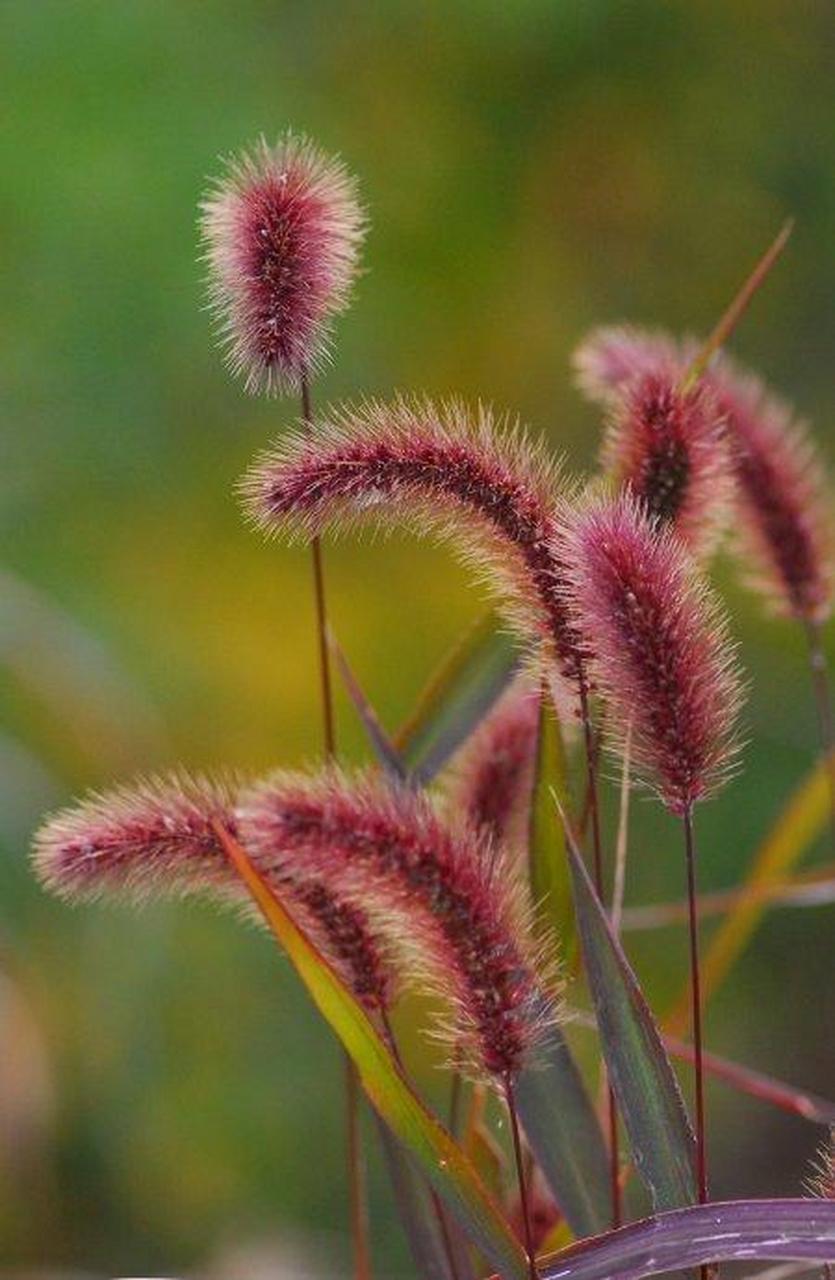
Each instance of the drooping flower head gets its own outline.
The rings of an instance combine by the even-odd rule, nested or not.
[[[446,782],[446,804],[449,812],[465,818],[496,842],[503,842],[514,848],[523,848],[527,841],[534,784],[540,707],[540,690],[528,673],[524,672],[514,680],[453,759]]]
[[[163,778],[151,778],[92,797],[47,819],[34,839],[34,870],[47,888],[69,899],[89,899],[115,893],[139,902],[166,896],[207,895],[245,907],[249,896],[228,862],[217,835],[215,823],[236,837],[239,824],[234,810],[241,781],[231,777],[191,777],[182,772]],[[388,1006],[397,989],[386,948],[359,906],[347,902],[325,882],[310,874],[311,868],[288,857],[270,879],[302,926],[363,1004],[372,1009]]]
[[[679,372],[666,368],[639,374],[627,383],[613,398],[601,455],[603,467],[622,485],[628,487],[640,501],[659,529],[672,528],[696,557],[706,556],[713,548],[727,518],[733,483],[721,410],[710,388],[701,383],[683,389]]]
[[[367,221],[358,201],[356,183],[341,162],[323,154],[304,138],[287,133],[272,147],[262,138],[248,151],[228,162],[226,172],[201,204],[201,228],[209,270],[210,302],[218,320],[230,370],[244,377],[247,390],[274,393],[298,389],[303,377],[315,373],[328,354],[332,319],[347,306]]]
[[[348,901],[358,901],[408,958],[408,964],[454,1011],[444,1034],[474,1070],[494,1077],[514,1074],[535,1050],[542,1027],[543,1002],[538,985],[536,951],[517,884],[497,851],[486,849],[468,824],[445,824],[425,797],[369,775],[349,778],[331,769],[315,777],[277,772],[242,795],[239,811],[241,841],[267,875],[279,872],[286,858],[304,862],[317,877],[338,888]]]
[[[720,357],[706,377],[726,418],[736,484],[735,548],[747,571],[747,583],[767,598],[776,613],[816,624],[831,613],[835,575],[835,530],[833,526],[832,503],[819,454],[806,427],[795,419],[790,407],[766,389],[759,379],[744,372],[727,357]]]
[[[252,520],[267,533],[289,532],[306,536],[368,522],[384,528],[407,524],[420,534],[430,532],[446,540],[493,587],[512,622],[532,645],[544,642],[566,677],[576,680],[583,660],[557,587],[561,571],[555,548],[558,496],[563,485],[554,462],[519,429],[496,423],[487,408],[471,416],[459,402],[437,407],[430,402],[399,399],[390,404],[371,402],[336,412],[313,432],[285,437],[258,459],[241,486],[245,507]]]
[[[591,671],[614,712],[609,718],[623,734],[631,724],[633,758],[673,812],[682,813],[716,787],[732,758],[734,724],[742,695],[726,624],[714,599],[696,575],[693,562],[675,535],[658,531],[633,497],[625,493],[613,499],[592,499],[568,518],[564,538],[571,594],[578,624],[593,651]]]

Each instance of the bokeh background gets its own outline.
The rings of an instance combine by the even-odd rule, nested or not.
[[[736,351],[759,367],[815,422],[824,451],[833,454],[835,306],[835,8],[821,0],[513,0],[387,0],[118,0],[1,0],[2,156],[0,167],[0,381],[2,400],[0,644],[0,1262],[10,1276],[41,1268],[97,1274],[273,1274],[345,1268],[339,1053],[268,940],[198,907],[73,909],[46,899],[27,868],[28,839],[42,812],[84,789],[178,762],[254,769],[315,760],[320,744],[305,550],[264,545],[242,525],[232,486],[252,455],[296,415],[294,404],[247,399],[225,374],[212,342],[196,255],[195,205],[221,154],[292,124],[341,154],[359,174],[373,223],[357,302],[339,327],[336,363],[315,389],[317,400],[411,388],[483,398],[518,412],[580,468],[594,467],[600,422],[571,387],[569,353],[589,325],[622,319],[706,331],[788,213],[798,220],[790,248],[733,340]],[[337,633],[386,724],[397,726],[435,663],[482,605],[446,552],[396,539],[327,549],[328,588]],[[774,912],[709,1013],[709,1040],[717,1049],[825,1093],[834,1086],[833,909]],[[752,683],[744,774],[703,817],[704,885],[733,884],[784,798],[809,767],[814,721],[798,640],[787,625],[765,621],[724,563],[718,567]],[[716,1088],[711,1092],[715,1194],[795,1193],[819,1136],[806,1125]],[[673,827],[642,803],[632,841],[631,900],[664,900],[682,891]],[[633,955],[659,1008],[685,975],[684,935],[675,931],[634,940]],[[381,1169],[372,1155],[375,1249],[380,1275],[407,1268]],[[348,705],[339,700],[339,744],[351,760],[365,750]]]

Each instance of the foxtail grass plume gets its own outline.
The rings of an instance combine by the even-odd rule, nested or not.
[[[698,577],[683,544],[671,532],[659,532],[631,494],[609,499],[594,499],[579,507],[566,523],[564,551],[576,621],[593,652],[591,673],[611,706],[610,721],[619,733],[632,726],[632,758],[672,811],[681,815],[718,785],[734,756],[734,728],[741,697],[734,652],[719,605]]]
[[[516,849],[524,849],[527,843],[535,778],[540,701],[540,689],[528,673],[523,673],[514,680],[453,759],[445,783],[445,804],[450,813],[464,817],[495,842],[502,842]]]
[[[287,133],[272,147],[262,137],[250,150],[228,161],[225,174],[219,179],[201,204],[201,230],[209,276],[209,295],[231,371],[243,377],[248,391],[274,393],[298,390],[304,378],[316,372],[328,357],[332,321],[348,304],[366,224],[355,181],[339,160],[325,155],[303,137]]]
[[[235,837],[239,834],[235,807],[241,781],[231,777],[192,777],[182,772],[162,778],[151,778],[92,797],[47,819],[34,840],[34,867],[45,887],[68,899],[90,899],[115,894],[140,902],[168,896],[205,895],[247,908],[249,897],[228,862],[217,835],[215,823]],[[360,907],[346,901],[304,863],[287,857],[271,881],[301,925],[359,999],[369,1009],[386,1008],[394,998],[396,986],[387,950]]]
[[[773,611],[815,626],[831,613],[835,578],[835,531],[832,514],[832,501],[817,448],[806,427],[796,419],[788,405],[737,363],[721,352],[702,376],[701,383],[713,396],[724,423],[734,483],[733,520],[737,557],[747,569],[746,581],[771,604]],[[595,330],[582,342],[574,358],[580,387],[592,400],[609,406],[622,395],[632,380],[647,373],[683,377],[699,345],[691,339],[678,342],[670,336],[634,328],[604,329]]]
[[[720,357],[707,376],[727,421],[737,493],[736,549],[743,563],[748,565],[747,581],[768,600],[775,612],[817,625],[828,617],[832,609],[835,551],[831,496],[816,447],[805,425],[797,421],[790,408],[757,379],[726,357]]]
[[[683,389],[679,374],[674,370],[643,372],[628,382],[614,398],[600,456],[605,471],[634,493],[659,529],[672,528],[697,558],[704,558],[714,549],[727,518],[733,487],[722,412],[711,390],[702,383]]]
[[[440,1029],[458,1061],[489,1077],[514,1075],[535,1051],[542,1031],[543,1002],[539,990],[539,951],[533,939],[519,886],[496,850],[490,855],[468,824],[445,824],[425,797],[369,774],[350,778],[331,768],[316,776],[278,773],[243,793],[239,809],[240,839],[266,874],[279,872],[286,858],[306,863],[314,875],[333,885],[350,900],[357,900],[402,951],[423,987],[436,991],[452,1011],[451,1021]]]
[[[521,429],[496,420],[483,406],[472,416],[458,401],[437,407],[427,400],[398,399],[391,403],[370,402],[336,411],[310,435],[303,431],[284,438],[258,459],[240,486],[245,508],[254,523],[268,534],[288,533],[307,537],[369,523],[386,529],[406,524],[419,534],[432,533],[446,541],[494,590],[512,623],[533,646],[543,640],[565,676],[576,681],[582,669],[582,655],[557,586],[562,572],[556,554],[557,496],[564,487],[558,467]]]

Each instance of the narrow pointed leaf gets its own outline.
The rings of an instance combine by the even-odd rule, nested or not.
[[[407,772],[400,757],[380,721],[373,707],[355,677],[335,636],[329,631],[328,641],[344,686],[362,724],[373,752],[381,766],[391,776],[403,781],[406,777]]]
[[[480,722],[512,679],[519,667],[519,655],[510,637],[499,629],[495,616],[488,612],[459,642],[430,681],[420,700],[416,711],[394,736],[393,744],[411,774],[423,785],[431,781]]]
[[[811,907],[829,905],[835,900],[835,863],[830,862],[821,866],[775,882],[716,891],[700,894],[697,899],[699,918],[727,914],[739,907],[758,904],[770,907]],[[624,930],[633,931],[658,929],[686,923],[688,918],[687,900],[632,906],[624,911],[622,921]]]
[[[639,1280],[643,1277],[695,1267],[712,1262],[764,1260],[825,1262],[835,1260],[835,1201],[809,1200],[764,1200],[719,1202],[666,1212],[634,1223],[591,1240],[579,1242],[538,1263],[541,1280]]]
[[[655,1208],[669,1208],[691,1203],[696,1199],[694,1172],[695,1144],[678,1085],[660,1036],[636,978],[600,904],[570,832],[566,829],[576,909],[587,977],[592,994],[606,1063],[628,1134],[636,1167],[649,1189]]]
[[[412,1090],[365,1011],[303,933],[236,841],[219,824],[215,830],[234,869],[240,876],[318,1008],[355,1063],[364,1089],[374,1108],[409,1152],[492,1265],[508,1280],[522,1280],[526,1273],[526,1259],[499,1209],[460,1148]]]
[[[527,1139],[562,1213],[575,1235],[584,1236],[603,1231],[611,1220],[608,1154],[595,1110],[560,1027],[551,1027],[536,1063],[522,1072],[516,1086],[516,1102]]]
[[[553,802],[553,795],[556,791],[563,807],[568,807],[568,774],[564,744],[558,719],[550,698],[543,698],[541,703],[529,855],[531,891],[545,936],[556,941],[566,965],[570,968],[576,944],[576,932],[563,827]]]
[[[418,1274],[428,1280],[451,1280],[450,1273],[425,1180],[416,1175],[404,1152],[379,1115],[375,1113],[385,1162],[395,1201]]]
[[[761,889],[783,879],[823,830],[829,817],[828,762],[822,761],[794,792],[756,853],[744,883],[745,888]],[[714,935],[702,961],[701,973],[703,1005],[707,1003],[728,975],[756,929],[768,905],[764,897],[756,897],[741,902],[727,917]],[[683,988],[664,1024],[665,1030],[680,1036],[690,1024],[689,985]]]

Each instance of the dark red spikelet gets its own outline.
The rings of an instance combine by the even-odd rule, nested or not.
[[[420,534],[431,532],[445,540],[494,587],[508,615],[529,642],[545,641],[567,678],[577,678],[582,659],[557,586],[562,571],[554,551],[560,474],[543,449],[534,445],[521,431],[497,424],[485,408],[472,418],[458,402],[437,408],[431,402],[398,400],[391,404],[370,403],[338,412],[317,427],[312,438],[306,431],[283,439],[259,459],[241,484],[245,508],[255,523],[267,533],[289,532],[309,536],[369,521],[384,528],[406,523]]]
[[[332,769],[316,777],[280,773],[256,785],[242,797],[238,812],[243,841],[263,870],[280,875],[287,860],[294,865],[303,860],[317,877],[351,901],[358,901],[410,961],[410,967],[451,1005],[455,1017],[447,1033],[477,1069],[492,1076],[516,1072],[535,1047],[540,1031],[541,1008],[528,928],[512,881],[497,857],[489,857],[470,828],[444,825],[425,798],[370,776],[348,779]]]
[[[332,318],[346,307],[356,272],[358,251],[365,231],[365,217],[357,199],[356,184],[340,162],[322,154],[306,140],[288,133],[271,148],[263,138],[248,152],[229,162],[226,173],[201,205],[201,227],[210,274],[210,302],[220,324],[230,369],[245,376],[247,390],[273,392],[299,389],[302,378],[315,372],[328,354]]]
[[[832,607],[835,546],[831,499],[819,456],[806,428],[795,420],[789,407],[768,391],[760,381],[723,356],[705,376],[727,420],[736,485],[736,545],[742,561],[750,566],[748,582],[769,599],[775,612],[817,624],[829,616]]]
[[[572,357],[576,383],[590,401],[608,407],[616,400],[628,383],[647,374],[674,375],[680,369],[683,358],[679,347],[674,338],[662,331],[654,332],[626,325],[600,327],[591,331],[578,346]]]
[[[678,372],[646,372],[629,381],[615,400],[602,448],[602,466],[637,497],[659,528],[672,528],[696,557],[704,557],[713,549],[725,523],[731,499],[733,482],[721,411],[710,389],[701,384],[682,390]]]
[[[529,675],[523,674],[513,682],[454,758],[446,787],[446,801],[449,813],[467,818],[476,828],[488,834],[493,842],[503,842],[515,848],[526,847],[535,774],[540,698],[539,688]]]
[[[34,838],[34,866],[39,878],[51,890],[68,898],[96,898],[112,892],[141,901],[161,896],[206,894],[245,907],[250,901],[217,839],[215,823],[236,837],[240,835],[234,808],[241,781],[233,778],[208,779],[179,773],[165,778],[154,778],[93,797],[48,819]],[[308,866],[289,860],[272,882],[308,934],[367,1008],[377,1008],[390,1003],[395,988],[385,948],[359,906],[342,900],[329,886],[313,877]]]
[[[630,494],[613,499],[588,502],[567,521],[564,559],[569,566],[570,592],[579,625],[593,653],[591,672],[611,705],[610,721],[622,735],[631,723],[633,759],[649,776],[669,808],[679,814],[715,788],[732,759],[734,724],[741,697],[733,650],[718,604],[695,574],[693,564],[680,541],[667,531],[660,534]]]

